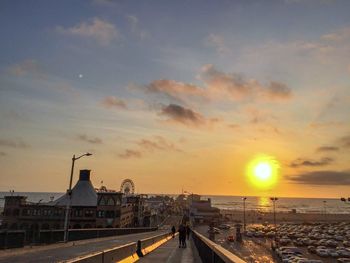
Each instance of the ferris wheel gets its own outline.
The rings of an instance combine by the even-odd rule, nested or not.
[[[123,180],[121,184],[120,191],[121,192],[127,195],[134,194],[135,190],[135,186],[132,180],[130,179],[126,179],[124,180]]]

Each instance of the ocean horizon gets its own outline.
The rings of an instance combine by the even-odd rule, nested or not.
[[[340,214],[350,213],[350,205],[339,200],[341,199],[333,198],[314,198],[292,197],[280,197],[276,203],[276,211],[281,212],[290,212],[294,209],[299,213],[317,213]],[[11,195],[23,195],[28,197],[27,201],[35,203],[42,202],[49,202],[50,200],[54,200],[65,194],[62,192],[13,192],[15,193],[7,192],[0,192],[0,208],[4,208],[4,196]],[[238,210],[242,210],[243,208],[242,196],[207,195],[201,195],[203,200],[204,199],[210,198],[212,202],[212,206],[222,209]],[[247,196],[246,205],[246,210],[255,210],[263,212],[272,212],[272,203],[268,197],[264,196]],[[175,194],[160,194],[148,193],[149,196],[164,195],[175,197],[179,195]]]

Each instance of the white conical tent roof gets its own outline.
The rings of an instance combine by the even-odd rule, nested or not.
[[[97,194],[90,180],[90,170],[81,170],[79,180],[73,188],[72,193],[71,206],[97,206]],[[67,193],[54,201],[49,203],[49,204],[59,206],[65,206],[69,200],[69,196]]]

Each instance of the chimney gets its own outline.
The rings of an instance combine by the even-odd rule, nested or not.
[[[85,170],[80,170],[80,174],[79,179],[81,181],[90,181],[90,171],[92,170],[83,169]]]

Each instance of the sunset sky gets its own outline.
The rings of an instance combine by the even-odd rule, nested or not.
[[[344,0],[198,1],[194,0],[164,1],[109,1],[105,0],[79,1],[8,1],[0,2],[0,190],[64,192],[68,186],[72,154],[91,152],[92,156],[83,158],[76,162],[75,181],[80,169],[92,169],[92,183],[98,188],[102,183],[109,188],[118,189],[122,180],[128,178],[135,182],[137,193],[180,193],[182,189],[199,194],[326,197],[350,196],[350,1]],[[264,155],[279,163],[278,182],[268,189],[259,189],[247,179],[247,166],[255,157]]]

